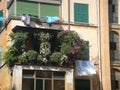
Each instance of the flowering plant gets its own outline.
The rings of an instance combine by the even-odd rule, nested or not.
[[[88,46],[86,45],[84,40],[80,38],[80,37],[77,32],[73,31],[66,30],[62,31],[59,33],[58,32],[58,36],[57,36],[61,43],[60,47],[60,51],[62,54],[67,56],[68,58],[67,57],[68,60],[66,61],[70,61],[73,62],[74,60],[83,59],[84,59],[86,55],[86,51],[88,48]]]

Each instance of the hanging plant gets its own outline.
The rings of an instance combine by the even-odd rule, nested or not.
[[[27,41],[28,35],[27,37],[28,33],[24,32],[18,32],[10,34],[11,41],[14,42],[12,44],[8,50],[5,54],[4,59],[5,57],[6,63],[8,66],[8,67],[12,67],[15,63],[19,62],[18,59],[19,57],[22,53],[22,49],[25,49],[26,48],[25,43],[26,39]]]
[[[89,48],[88,47],[90,46],[87,46],[84,40],[80,38],[80,37],[77,32],[73,31],[65,30],[63,32],[62,30],[59,34],[58,32],[58,36],[57,36],[60,41],[61,45],[60,46],[60,52],[64,55],[68,57],[66,61],[69,61],[66,63],[70,63],[69,62],[71,63],[74,62],[74,61],[79,59],[83,59],[87,56],[87,52]]]

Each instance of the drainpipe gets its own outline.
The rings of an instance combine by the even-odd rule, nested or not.
[[[70,30],[70,0],[68,0],[68,30]]]
[[[99,68],[99,83],[100,87],[99,85],[99,90],[102,90],[102,80],[101,67],[101,37],[100,24],[100,0],[96,0],[96,7],[98,7],[96,11],[97,15],[97,24],[98,28],[97,32],[98,36],[98,54]]]

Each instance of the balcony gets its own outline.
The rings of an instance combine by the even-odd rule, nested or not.
[[[10,48],[8,50],[5,55],[5,59],[8,66],[8,67],[12,67],[16,64],[29,65],[41,65],[58,66],[72,67],[74,66],[74,62],[75,60],[86,59],[84,60],[88,59],[89,53],[88,47],[89,47],[85,41],[79,37],[79,36],[76,32],[72,31],[64,30],[66,31],[47,29],[42,29],[27,27],[26,27],[19,26],[14,29],[13,28],[13,33],[10,35],[12,42],[11,41],[12,44]]]

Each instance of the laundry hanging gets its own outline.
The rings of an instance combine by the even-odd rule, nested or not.
[[[88,61],[76,60],[75,65],[76,66],[75,73],[77,76],[86,76],[96,74],[95,68],[94,67],[94,63],[92,61]]]
[[[57,16],[51,16],[53,17],[49,16],[46,16],[46,22],[49,24],[59,21],[61,19]]]

